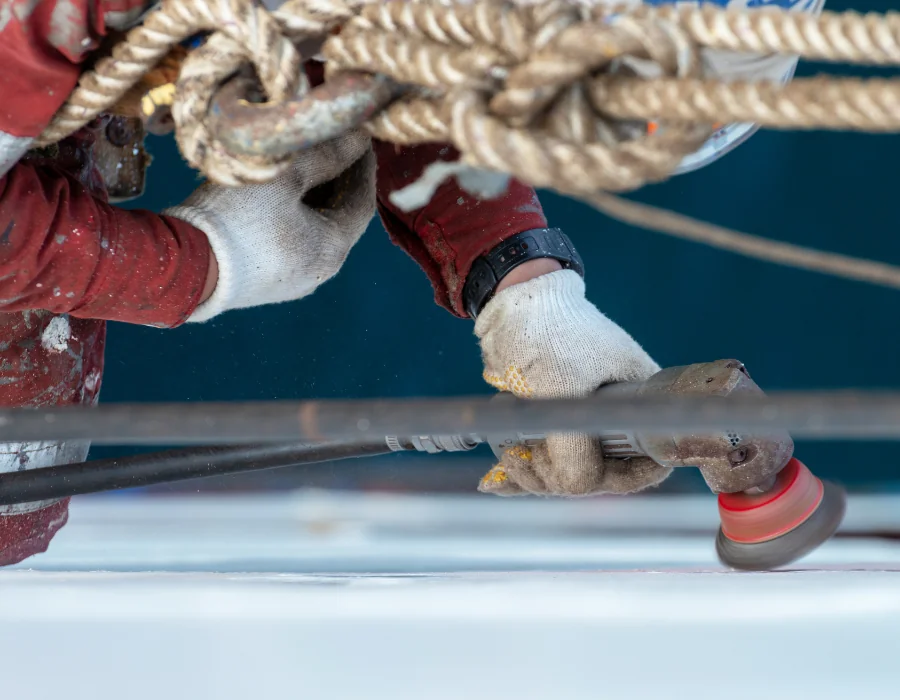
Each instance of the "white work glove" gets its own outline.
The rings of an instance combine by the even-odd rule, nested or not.
[[[586,299],[584,282],[575,271],[561,270],[506,288],[490,300],[476,320],[475,331],[480,340],[485,369],[484,378],[496,388],[522,398],[578,398],[587,396],[603,385],[623,381],[640,381],[661,369],[631,337]],[[581,434],[551,434],[537,446],[508,449],[499,463],[484,476],[478,490],[504,496],[531,494],[566,496],[578,496],[602,493],[630,493],[661,483],[672,471],[646,458],[603,459],[600,441]]]
[[[225,311],[299,299],[308,295],[338,272],[350,250],[366,229],[375,212],[375,159],[369,137],[358,130],[300,153],[287,171],[270,183],[233,188],[204,183],[183,204],[162,213],[184,220],[207,234],[218,265],[218,281],[213,294],[189,317],[188,322],[203,322]]]

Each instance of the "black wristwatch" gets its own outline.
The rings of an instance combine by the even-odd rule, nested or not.
[[[522,232],[506,240],[475,261],[468,275],[463,291],[463,303],[468,314],[474,319],[493,295],[500,281],[511,271],[527,261],[543,258],[555,259],[566,269],[572,269],[584,278],[583,261],[566,235],[559,228],[541,228]]]

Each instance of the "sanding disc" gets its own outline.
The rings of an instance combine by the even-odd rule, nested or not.
[[[719,494],[719,509],[722,525],[717,536],[716,549],[721,562],[733,568],[745,570],[767,570],[787,565],[818,547],[832,536],[842,521],[846,506],[846,494],[838,485],[817,479],[799,460],[792,459],[779,474],[772,488],[761,494]]]

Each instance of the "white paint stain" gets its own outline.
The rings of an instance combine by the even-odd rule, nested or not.
[[[478,199],[495,199],[506,193],[510,177],[506,174],[476,169],[458,160],[456,161],[437,161],[427,166],[417,180],[389,194],[389,200],[402,211],[409,212],[426,206],[432,198],[439,187],[451,176],[455,176],[461,189]]]
[[[68,341],[71,336],[71,327],[67,316],[55,316],[49,323],[42,333],[41,340],[42,346],[49,352],[64,352],[68,347]]]
[[[48,34],[48,39],[51,45],[59,49],[70,58],[79,59],[94,42],[86,34],[86,25],[81,8],[71,0],[57,0],[50,17],[50,26]]]
[[[85,379],[84,385],[86,390],[90,392],[94,392],[97,388],[100,381],[101,375],[99,371],[93,369]]]

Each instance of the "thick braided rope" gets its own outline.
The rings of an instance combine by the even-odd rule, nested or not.
[[[239,69],[244,62],[239,45],[223,34],[217,33],[210,37],[203,46],[192,52],[183,64],[176,85],[176,98],[172,106],[172,115],[177,126],[175,137],[182,155],[189,164],[220,184],[231,186],[269,181],[290,165],[291,157],[273,158],[265,156],[233,156],[208,129],[205,119],[212,96],[222,81]]]
[[[656,80],[598,78],[589,90],[594,108],[615,119],[673,119],[705,122],[754,121],[768,126],[800,128],[849,128],[891,132],[900,126],[897,104],[900,99],[900,85],[895,81],[871,81],[827,78],[795,81],[787,86],[758,83],[723,83],[714,79],[700,80],[683,76]],[[827,13],[821,17],[775,11],[745,13],[725,12],[712,8],[640,8],[634,12],[633,18],[659,18],[676,22],[678,29],[703,46],[719,49],[799,53],[814,59],[877,64],[900,64],[900,14],[868,15]],[[448,7],[419,8],[397,2],[366,9],[349,27],[359,31],[330,40],[326,50],[334,61],[362,69],[367,58],[380,53],[379,69],[390,74],[400,56],[386,57],[383,50],[403,45],[385,35],[419,37],[471,46],[476,42],[471,26],[480,27],[478,39],[497,41],[498,26],[505,27],[505,48],[518,57],[522,55],[522,23],[510,20],[516,11],[488,5],[484,9]],[[598,31],[596,23],[582,22],[563,30],[552,44],[508,72],[503,88],[491,100],[491,113],[521,124],[559,95],[558,87],[600,67],[604,50],[614,57],[633,52],[638,40],[627,46],[626,22],[619,20],[613,25],[620,34]],[[631,21],[631,28],[639,37],[660,27]],[[408,80],[416,65],[396,73]],[[608,20],[609,8],[598,7],[595,13]],[[468,31],[448,31],[455,25]]]
[[[539,148],[521,131],[515,132],[489,114],[484,101],[469,92],[444,101],[419,99],[392,105],[368,125],[379,138],[401,143],[454,140],[468,161],[509,171],[533,184],[559,189],[560,175],[571,190],[571,176],[600,189],[604,184],[598,174],[618,174],[616,185],[628,182],[606,162],[590,162],[590,152],[571,148],[571,142],[589,143],[594,113],[584,114],[583,95],[586,91],[594,109],[617,118],[684,118],[703,121],[759,121],[780,126],[826,125],[835,128],[893,128],[897,87],[889,82],[843,80],[805,81],[787,87],[750,84],[729,85],[685,76],[651,81],[599,77],[548,95],[556,80],[572,80],[580,70],[600,68],[604,51],[610,56],[639,53],[639,42],[627,33],[596,33],[596,27],[563,20],[543,43],[544,55],[506,76],[504,93],[494,96],[490,108],[508,118],[530,114],[556,97],[556,113],[564,113],[568,129],[552,129],[566,141],[548,149],[546,137]],[[751,15],[747,34],[747,18],[706,9],[681,12],[679,27],[697,42],[720,49],[796,52],[818,59],[890,64],[900,59],[897,16],[827,16],[821,19],[799,15]],[[622,221],[759,259],[900,289],[900,267],[796,246],[729,230],[594,191],[576,193],[603,212]],[[365,9],[356,26],[363,29],[403,30],[410,36],[468,48],[484,40],[518,59],[529,56],[525,23],[490,4],[455,14],[436,8],[392,4]],[[636,15],[673,19],[674,11],[643,8]],[[538,63],[556,60],[555,70],[537,69]],[[680,159],[674,158],[661,169],[670,173]],[[336,53],[346,59],[351,52],[342,44]],[[473,156],[483,144],[491,144],[481,158]],[[593,16],[608,17],[607,7]],[[348,34],[332,43],[344,44]],[[583,94],[571,100],[573,90]],[[555,48],[558,55],[546,57]]]
[[[443,134],[458,147],[469,165],[509,173],[534,185],[578,195],[601,190],[626,190],[668,177],[683,157],[697,149],[710,132],[709,126],[678,125],[651,135],[623,138],[606,117],[594,110],[581,84],[585,76],[625,56],[648,60],[665,73],[677,76],[700,76],[701,65],[698,50],[676,26],[665,20],[621,18],[612,25],[604,21],[580,22],[580,11],[571,5],[542,6],[522,8],[510,5],[424,6],[393,3],[365,7],[323,50],[333,69],[367,70],[387,74],[399,82],[443,90],[442,97],[411,99],[392,108],[368,125],[375,137],[409,143]]]
[[[264,154],[257,155],[231,154],[207,127],[206,118],[213,95],[218,87],[250,58],[256,67],[255,52],[247,53],[233,35],[217,32],[200,47],[189,54],[183,65],[176,87],[176,99],[173,106],[173,117],[177,126],[176,137],[180,150],[189,164],[220,184],[231,186],[269,181],[290,165],[293,156],[272,157]],[[259,7],[251,16],[256,21],[264,18],[266,29],[274,34],[258,44],[262,47],[289,39],[293,42],[324,38],[330,30],[344,23],[356,13],[364,0],[290,0],[270,16]],[[308,83],[301,69],[298,53],[296,63],[291,65],[293,91],[285,92],[278,86],[272,86],[257,72],[269,100],[277,103],[292,97],[302,97],[308,90]],[[245,36],[249,33],[241,28],[236,36]]]
[[[778,11],[732,12],[709,8],[631,6],[631,16],[615,21],[616,31],[596,32],[596,20],[607,21],[612,13],[608,4],[598,3],[588,12],[558,0],[525,7],[487,2],[464,5],[429,2],[390,2],[370,6],[349,23],[356,52],[356,68],[373,70],[367,56],[394,56],[376,67],[400,81],[448,90],[481,77],[486,85],[499,76],[506,82],[490,102],[490,112],[516,126],[526,125],[534,114],[566,91],[566,102],[575,113],[587,114],[584,100],[572,100],[570,86],[579,76],[602,67],[603,52],[614,58],[655,43],[640,40],[666,24],[639,22],[634,18],[663,19],[696,44],[715,49],[795,53],[811,58],[882,64],[900,63],[900,15],[824,14],[820,17]],[[39,142],[48,144],[82,125],[109,106],[176,43],[197,30],[219,28],[235,45],[220,41],[211,54],[220,64],[219,75],[238,61],[231,54],[252,60],[271,100],[281,99],[299,82],[298,57],[284,35],[295,39],[319,35],[357,15],[365,0],[290,0],[274,17],[245,0],[167,0],[84,79]],[[691,121],[753,121],[772,126],[824,126],[890,130],[896,128],[895,83],[843,80],[829,91],[830,109],[819,108],[816,96],[824,84],[797,82],[785,89],[755,84],[726,84],[678,75],[658,81],[597,79],[584,93],[595,110],[601,102],[607,117],[655,119],[672,115]],[[195,89],[208,91],[217,78],[206,59],[206,71],[193,70]],[[327,53],[337,62],[347,35],[330,38]],[[204,99],[181,111],[187,120],[202,120]],[[205,143],[206,135],[196,129],[182,140],[187,144]],[[201,146],[193,146],[191,159],[202,167]],[[410,39],[427,39],[429,44],[410,51]],[[393,45],[407,51],[385,51]]]
[[[124,40],[115,46],[110,56],[100,60],[94,69],[84,74],[66,104],[57,114],[38,140],[38,146],[52,143],[70,134],[110,107],[177,44],[200,31],[215,30],[233,41],[233,49],[254,65],[266,91],[275,99],[285,99],[296,90],[300,72],[300,57],[293,45],[281,32],[277,22],[265,10],[246,0],[163,0],[160,8],[148,15],[142,25],[130,30]]]
[[[207,130],[205,120],[212,95],[225,79],[247,63],[252,65],[269,99],[278,102],[303,94],[308,88],[301,66],[302,59],[292,42],[325,35],[332,28],[352,17],[361,2],[354,0],[291,0],[273,15],[248,0],[164,0],[159,8],[148,15],[143,24],[130,31],[124,41],[115,46],[110,57],[100,60],[95,69],[85,74],[63,109],[59,112],[37,142],[40,146],[56,141],[73,132],[110,107],[162,59],[175,45],[199,31],[216,30],[205,44],[191,53],[183,64],[177,84],[173,115],[178,127],[176,137],[187,162],[222,184],[234,185],[272,180],[290,161],[289,157],[275,159],[264,156],[233,156]]]
[[[338,25],[344,30],[324,43],[330,70],[353,69],[380,73],[416,88],[408,98],[387,108],[366,125],[377,137],[398,143],[454,141],[470,165],[510,173],[527,182],[576,195],[613,215],[641,225],[640,216],[601,191],[630,189],[665,177],[706,138],[712,122],[744,121],[789,128],[848,128],[890,132],[900,127],[900,90],[896,81],[798,80],[787,86],[720,82],[698,73],[700,49],[797,55],[811,59],[875,65],[900,65],[900,15],[823,14],[819,17],[777,11],[735,12],[712,8],[650,7],[630,2],[614,7],[608,2],[545,0],[524,7],[488,0],[462,5],[446,0],[291,0],[273,15],[247,0],[163,0],[163,5],[88,73],[38,142],[43,145],[60,139],[108,109],[176,44],[200,30],[216,32],[183,66],[174,107],[179,143],[189,161],[215,180],[235,184],[271,179],[286,162],[228,154],[205,127],[206,109],[219,83],[245,63],[252,64],[270,100],[281,101],[303,93],[306,88],[294,42],[324,37]],[[659,214],[645,213],[643,225],[770,260],[760,241],[735,232],[713,235],[700,224],[659,220]],[[794,252],[781,261],[884,284],[885,271],[869,261],[825,260]],[[649,136],[626,121],[659,120],[664,128]]]
[[[685,6],[639,6],[632,11],[635,17],[656,17],[677,23],[693,40],[707,48],[764,54],[775,53],[801,56],[809,60],[845,62],[861,65],[900,65],[900,13],[895,12],[862,14],[850,11],[840,13],[825,11],[818,16],[800,13],[782,11],[772,8],[750,11],[720,10],[713,7],[690,8]],[[597,6],[595,14],[605,16],[604,8]]]
[[[642,82],[599,78],[591,82],[588,91],[594,104],[606,114],[619,119],[672,119],[696,122],[761,122],[770,127],[797,129],[839,129],[875,132],[895,132],[900,130],[900,83],[894,80],[873,79],[869,80],[827,78],[822,77],[797,81],[785,86],[769,83],[737,82],[726,84],[711,80],[650,80]]]

